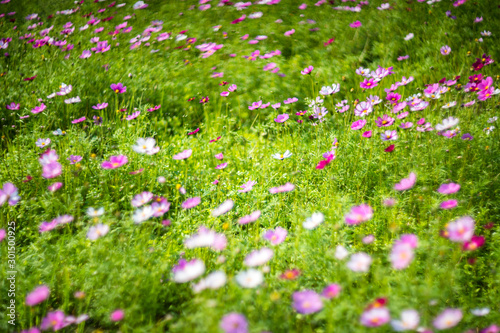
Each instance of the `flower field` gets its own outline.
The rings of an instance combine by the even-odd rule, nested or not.
[[[0,0],[0,255],[0,332],[256,332],[500,332],[500,137],[498,129],[500,104],[500,3],[492,0],[366,0],[256,0],[252,1],[206,0],[157,0],[125,2],[108,0],[55,1]]]

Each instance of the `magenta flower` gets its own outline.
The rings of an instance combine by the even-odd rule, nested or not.
[[[176,160],[183,160],[189,158],[192,154],[192,149],[187,149],[173,156],[173,159]]]
[[[356,21],[352,23],[349,25],[351,28],[357,28],[362,26],[361,22],[360,21]]]
[[[110,87],[115,93],[121,93],[119,94],[126,92],[127,89],[128,88],[121,83],[118,83],[116,84],[111,84]]]
[[[485,237],[481,236],[476,236],[474,235],[471,239],[471,240],[464,243],[463,248],[464,251],[472,251],[477,249],[483,246],[485,242]]]
[[[361,135],[366,138],[371,138],[372,134],[372,133],[371,129],[370,131],[366,131]]]
[[[194,197],[188,199],[181,204],[181,207],[184,209],[190,209],[195,207],[200,204],[201,200],[201,198],[199,197]]]
[[[354,206],[349,213],[345,216],[345,220],[346,224],[351,225],[356,225],[369,220],[373,217],[373,212],[372,208],[368,205],[367,204],[363,204],[358,206]]]
[[[377,86],[378,86],[378,82],[376,81],[372,78],[368,79],[366,79],[360,83],[360,87],[364,89],[371,89]]]
[[[380,116],[376,121],[376,125],[379,127],[384,127],[391,126],[394,122],[395,119],[389,116],[384,114],[382,118]]]
[[[307,67],[303,70],[301,72],[302,75],[306,75],[311,73],[313,71],[314,67],[313,66],[309,66]]]
[[[295,29],[291,29],[291,30],[285,32],[284,35],[286,36],[290,36],[295,33]]]
[[[248,333],[248,324],[245,317],[241,314],[232,312],[226,315],[222,318],[220,324],[220,328],[226,333]]]
[[[323,296],[325,298],[329,299],[337,297],[341,290],[341,286],[337,284],[329,284],[331,285],[327,285],[323,290],[321,296]]]
[[[33,290],[33,291],[26,296],[26,305],[31,306],[33,306],[41,303],[49,297],[50,293],[50,292],[49,288],[45,285],[41,285]]]
[[[287,235],[287,230],[280,227],[278,227],[274,230],[267,230],[265,234],[264,233],[264,238],[271,242],[272,245],[278,245],[282,243],[285,239]]]
[[[86,119],[85,115],[84,117],[78,118],[71,121],[73,125],[74,124],[80,123],[82,122],[86,120]]]
[[[464,216],[454,221],[449,223],[446,228],[449,236],[449,239],[454,242],[458,242],[465,243],[466,241],[470,241],[474,233],[475,223],[473,219],[468,216]]]
[[[441,209],[447,209],[445,210],[451,209],[457,206],[458,205],[458,201],[454,199],[450,200],[448,200],[441,203],[440,206]]]
[[[416,174],[412,172],[411,172],[408,178],[404,178],[398,183],[394,185],[394,189],[398,191],[403,191],[411,189],[415,184],[416,180]]]
[[[18,102],[17,104],[13,102],[11,104],[7,105],[6,106],[7,109],[10,110],[19,110],[20,106],[20,105]]]
[[[391,92],[386,97],[387,100],[392,104],[397,104],[400,99],[401,99],[401,95],[397,93]]]
[[[270,188],[269,191],[272,194],[287,192],[291,191],[295,189],[295,185],[292,184],[288,182],[284,185],[276,187]]]
[[[304,290],[306,291],[296,292],[293,295],[293,306],[295,310],[299,313],[304,314],[309,314],[314,313],[320,311],[323,307],[323,303],[320,296],[315,292],[311,290]]]
[[[353,130],[357,130],[362,129],[365,125],[367,121],[364,119],[359,119],[361,120],[354,121],[351,125],[351,129]]]
[[[41,112],[45,110],[46,109],[46,105],[43,103],[39,106],[34,107],[31,111],[33,114],[36,114]]]
[[[109,160],[110,161],[104,161],[101,165],[102,168],[105,169],[114,169],[118,168],[122,166],[128,162],[128,158],[124,155],[120,155],[116,156],[111,156]]]
[[[110,320],[114,322],[116,322],[121,321],[124,317],[124,311],[120,309],[118,309],[114,311],[110,314]]]
[[[461,186],[459,184],[453,183],[450,183],[446,184],[441,184],[437,191],[442,194],[451,194],[455,193],[459,191]]]
[[[129,115],[127,115],[125,119],[128,121],[132,120],[136,118],[140,115],[141,111],[137,111]]]
[[[283,123],[289,119],[289,115],[285,113],[286,114],[282,114],[278,115],[276,119],[273,120],[278,123]]]
[[[413,123],[411,122],[404,122],[400,124],[400,128],[404,129],[408,129],[412,127],[413,125]]]

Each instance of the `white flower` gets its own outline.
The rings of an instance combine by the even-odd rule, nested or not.
[[[401,319],[399,320],[392,320],[391,323],[392,326],[395,331],[400,331],[413,330],[417,329],[420,319],[419,313],[415,310],[411,309],[407,310],[405,310],[401,312]]]
[[[89,217],[99,217],[103,215],[104,213],[104,208],[102,207],[96,210],[92,207],[89,207],[86,212]]]
[[[350,260],[347,264],[348,268],[355,272],[368,272],[369,269],[372,261],[372,259],[368,254],[361,252],[360,253],[356,253],[351,256]]]
[[[499,117],[493,116],[495,117],[489,118],[487,122],[490,123],[496,122],[498,118]]]
[[[260,285],[263,281],[263,274],[261,271],[254,269],[250,269],[246,271],[242,271],[236,275],[235,279],[240,286],[244,288],[254,288]]]
[[[483,129],[483,131],[485,131],[488,136],[495,128],[494,126],[490,126]]]
[[[157,145],[155,148],[156,142],[154,138],[149,138],[143,139],[145,138],[139,138],[136,143],[132,148],[135,152],[143,154],[153,155],[157,153],[160,149]]]
[[[253,251],[248,255],[246,256],[245,261],[245,265],[249,267],[252,267],[264,265],[266,263],[272,258],[274,253],[272,249],[266,248],[262,248],[262,249]]]
[[[318,212],[313,214],[312,215],[312,216],[306,219],[307,220],[303,223],[303,227],[306,229],[311,230],[315,228],[321,224],[324,220],[324,216],[322,213]]]
[[[411,40],[414,36],[414,34],[413,33],[409,33],[404,39],[405,39],[405,41]]]
[[[459,122],[459,119],[452,117],[448,117],[450,118],[445,118],[442,123],[443,124],[437,124],[435,127],[437,131],[443,131],[451,128],[456,126]]]
[[[447,109],[452,107],[456,105],[458,103],[455,101],[451,101],[453,102],[450,102],[446,104],[443,107],[442,105],[442,109]]]
[[[225,201],[219,206],[212,211],[212,216],[217,217],[226,213],[232,209],[234,205],[234,201],[230,199],[229,199]]]
[[[90,228],[87,234],[87,238],[91,240],[95,240],[107,234],[109,230],[109,226],[107,225],[102,224],[98,224],[95,226],[90,227]]]
[[[341,260],[345,259],[349,254],[349,253],[345,247],[341,245],[337,245],[335,252],[335,255],[334,255],[336,259]]]
[[[135,223],[141,223],[147,220],[154,215],[154,211],[151,206],[145,206],[141,209],[137,209],[133,214],[133,219]]]
[[[178,283],[184,283],[193,280],[202,275],[205,271],[205,265],[203,261],[198,259],[193,259],[192,261],[186,262],[182,266],[180,265],[174,267],[174,281]]]
[[[281,160],[288,158],[292,156],[292,153],[288,150],[286,150],[285,153],[281,154],[277,153],[272,155],[272,157],[276,159]]]
[[[218,289],[223,286],[224,286],[227,280],[226,275],[223,271],[217,271],[210,273],[207,277],[201,280],[197,284],[193,285],[193,292],[198,293],[205,289],[214,289],[212,290]]]
[[[333,94],[333,88],[329,86],[323,86],[319,92],[319,94],[326,96],[327,95]]]
[[[490,309],[486,307],[484,308],[479,308],[471,309],[471,313],[476,316],[485,316],[489,314],[490,310]]]

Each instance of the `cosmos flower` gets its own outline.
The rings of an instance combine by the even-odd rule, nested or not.
[[[301,72],[302,75],[306,75],[311,73],[313,71],[314,67],[313,66],[309,66],[307,67],[303,70]]]
[[[156,142],[154,138],[139,138],[136,143],[136,144],[132,146],[132,149],[136,152],[142,154],[153,155],[159,152],[160,147],[156,146]]]
[[[361,22],[360,21],[356,21],[348,25],[352,28],[357,28],[362,26]]]
[[[352,207],[350,212],[345,216],[345,223],[349,225],[356,225],[365,222],[369,220],[373,217],[373,212],[372,208],[368,205],[367,204],[363,204],[361,205]]]
[[[242,271],[238,273],[235,277],[235,281],[236,280],[238,284],[244,288],[254,288],[260,285],[263,281],[263,275],[261,271],[256,269],[251,268],[246,271]]]
[[[71,155],[66,159],[69,160],[71,165],[73,165],[79,162],[83,159],[83,157],[79,155]]]
[[[195,207],[200,204],[201,200],[201,198],[199,197],[195,197],[185,200],[181,205],[181,207],[184,209],[190,209]]]
[[[359,119],[361,120],[354,121],[351,125],[351,129],[353,130],[357,130],[362,129],[365,125],[367,121],[364,119]]]
[[[371,89],[377,86],[378,86],[378,82],[376,81],[372,78],[368,79],[366,79],[360,83],[360,87],[364,89]]]
[[[293,154],[288,150],[287,150],[282,154],[277,153],[272,155],[272,157],[276,159],[281,160],[291,157]]]
[[[176,160],[182,160],[186,159],[190,157],[192,153],[192,149],[187,149],[173,156],[173,159]]]
[[[259,210],[253,212],[249,215],[241,217],[238,221],[239,224],[246,224],[254,222],[260,217],[261,213],[261,211]]]
[[[303,227],[306,229],[311,230],[315,228],[321,224],[324,220],[324,216],[322,213],[318,212],[313,214],[312,215],[312,216],[306,219],[307,220],[303,223]]]
[[[247,255],[244,261],[245,266],[252,267],[261,266],[267,263],[273,256],[274,252],[272,249],[267,248],[263,248],[261,249],[252,251],[251,253]]]
[[[190,249],[204,247],[210,247],[217,251],[223,250],[226,246],[227,242],[226,238],[224,234],[219,234],[212,230],[208,229],[201,225],[198,229],[198,233],[194,234],[184,241],[186,248]]]
[[[33,290],[33,291],[26,296],[26,305],[30,306],[34,306],[43,302],[44,301],[49,297],[50,293],[50,289],[45,285],[41,285]]]
[[[459,184],[453,183],[444,183],[446,184],[441,184],[437,191],[442,194],[448,195],[446,194],[451,194],[455,193],[459,191],[461,186]]]
[[[249,180],[251,181],[248,181],[239,187],[243,188],[241,189],[243,190],[238,190],[238,192],[243,193],[244,193],[248,192],[252,190],[254,185],[258,183],[255,181]]]
[[[461,320],[463,316],[462,310],[458,309],[449,308],[444,310],[433,320],[433,326],[437,329],[441,330],[451,328],[456,326]]]
[[[474,234],[474,230],[475,226],[474,220],[468,216],[464,216],[452,222],[448,223],[447,227],[446,227],[449,237],[448,237],[451,241],[464,243],[471,240],[471,239]]]
[[[398,139],[398,135],[396,130],[388,130],[386,131],[381,133],[381,137],[382,141],[387,141],[396,140]]]
[[[359,252],[361,253],[356,253],[351,256],[350,260],[346,264],[348,268],[354,272],[368,272],[372,262],[372,258],[367,254],[363,252]]]
[[[328,284],[323,290],[321,296],[327,299],[329,299],[337,297],[342,289],[340,285],[336,284]]]
[[[276,187],[270,188],[269,191],[272,194],[287,192],[291,191],[295,189],[295,185],[292,184],[288,182],[284,185],[283,185]]]
[[[212,211],[212,216],[217,217],[226,213],[232,209],[234,205],[234,201],[230,199],[225,200],[222,204]]]
[[[286,114],[282,114],[278,115],[276,119],[273,120],[278,123],[282,123],[286,122],[289,118],[289,115],[285,113]]]
[[[441,47],[440,51],[442,55],[449,55],[451,53],[451,49],[448,45],[444,45],[446,46]]]
[[[293,297],[293,306],[295,310],[299,313],[304,314],[310,314],[318,312],[323,308],[323,303],[320,296],[316,292],[309,290],[304,290],[306,291],[294,292]]]
[[[97,224],[97,225],[90,227],[88,232],[87,233],[87,237],[88,239],[93,241],[96,240],[101,237],[105,236],[109,231],[109,226],[104,224]]]
[[[398,320],[393,320],[392,319],[391,324],[394,330],[399,332],[403,331],[412,330],[416,330],[418,326],[420,321],[420,317],[418,311],[412,309],[408,309],[406,310],[401,311],[400,319]]]
[[[415,185],[416,179],[416,174],[412,172],[411,172],[408,178],[404,178],[398,183],[394,185],[394,189],[398,191],[404,191],[410,189]]]
[[[441,203],[440,206],[441,209],[451,209],[457,206],[458,205],[458,201],[454,199],[450,199],[452,200],[448,200]]]
[[[287,230],[280,227],[275,228],[277,229],[271,230],[267,230],[265,234],[264,233],[264,238],[269,241],[273,245],[278,245],[282,243],[285,239],[288,233]]]
[[[115,169],[120,167],[128,163],[128,158],[124,155],[118,155],[116,156],[110,156],[110,157],[109,161],[104,161],[101,165],[102,168],[105,169]]]
[[[233,312],[226,315],[222,318],[219,325],[222,330],[226,333],[248,333],[248,323],[245,317],[241,314]]]
[[[121,94],[127,91],[127,87],[122,84],[122,83],[119,83],[115,84],[111,84],[110,87],[115,93],[119,93]]]
[[[203,261],[198,259],[193,259],[189,262],[183,259],[180,259],[177,265],[173,267],[172,271],[174,275],[173,280],[178,283],[183,283],[191,281],[197,278],[202,275],[205,271],[205,265]]]
[[[215,271],[211,273],[205,278],[200,280],[197,284],[193,285],[193,292],[198,293],[206,289],[210,289],[215,290],[220,288],[225,285],[225,284],[227,280],[226,274],[222,271]]]
[[[355,110],[355,115],[359,117],[363,117],[366,115],[370,114],[373,110],[373,108],[371,102],[369,102],[363,101],[356,105],[354,112]]]
[[[360,320],[361,324],[367,327],[378,327],[383,325],[390,321],[390,315],[389,310],[384,306],[379,307],[371,307],[364,311],[361,316]]]

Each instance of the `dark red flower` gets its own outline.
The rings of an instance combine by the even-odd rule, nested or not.
[[[389,146],[385,149],[383,150],[386,152],[390,152],[394,151],[395,147],[395,145],[393,144]]]

